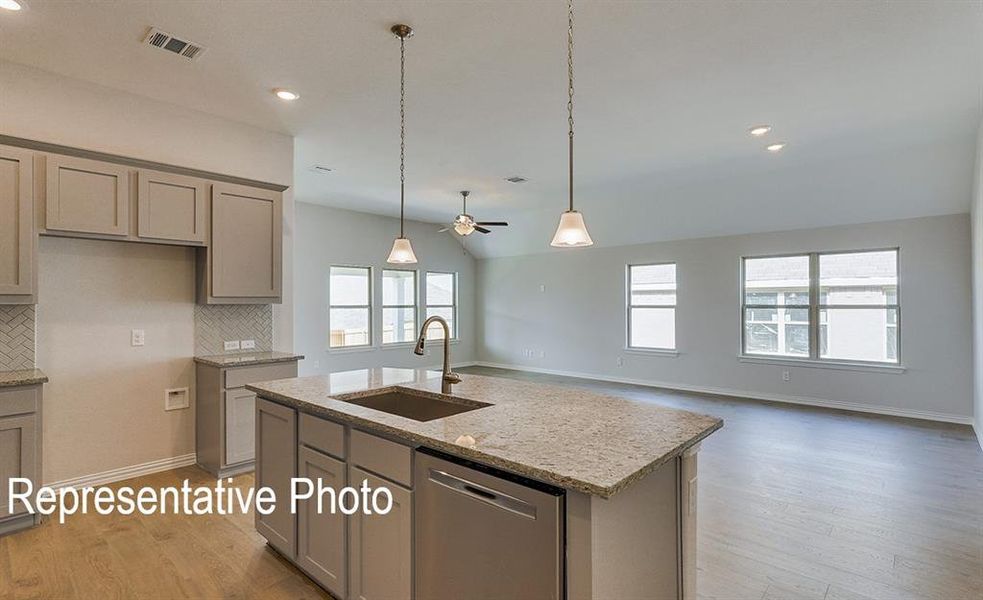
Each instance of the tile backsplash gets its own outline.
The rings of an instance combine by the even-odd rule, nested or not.
[[[195,304],[195,355],[210,355],[226,353],[224,349],[224,342],[235,340],[255,340],[255,348],[243,352],[264,351],[272,351],[273,331],[272,304],[260,305],[247,304],[239,305],[209,305]]]
[[[36,359],[36,307],[32,305],[0,305],[0,371],[27,369],[34,368]]]

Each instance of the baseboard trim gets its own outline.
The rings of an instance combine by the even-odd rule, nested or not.
[[[191,453],[185,455],[162,459],[141,464],[134,465],[79,477],[46,484],[53,489],[72,488],[82,488],[108,484],[136,477],[152,474],[177,468],[196,464],[196,453]]]
[[[973,417],[928,411],[923,411],[832,400],[803,396],[780,395],[746,391],[738,389],[691,385],[639,379],[613,377],[572,371],[558,370],[483,361],[476,361],[475,366],[506,369],[616,383],[626,384],[680,391],[701,393],[771,402],[802,405],[848,411],[969,425],[973,425],[974,421]]]

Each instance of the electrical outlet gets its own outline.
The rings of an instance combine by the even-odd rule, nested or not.
[[[244,350],[249,349],[255,349],[255,340],[240,340],[240,348]]]
[[[546,291],[546,286],[545,284],[541,284],[540,287],[540,291],[541,293],[545,293]]]
[[[227,351],[240,350],[240,343],[237,339],[232,341],[224,341],[224,350]]]
[[[145,346],[145,331],[141,329],[131,329],[131,346]]]
[[[623,367],[624,365],[624,358],[620,356],[617,359],[617,366],[619,367]]]
[[[539,350],[538,353],[538,358],[543,359],[541,358],[545,358],[545,351],[543,350]]]
[[[782,379],[785,383],[790,381],[790,371],[788,370],[783,370],[782,373]]]
[[[315,371],[319,370],[319,361],[315,360],[314,362],[313,360],[313,367]]]

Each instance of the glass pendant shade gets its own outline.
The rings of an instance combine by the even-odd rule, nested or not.
[[[555,234],[551,242],[551,246],[558,247],[584,247],[593,245],[593,241],[588,232],[582,215],[579,211],[569,210],[561,214],[560,220]]]
[[[390,253],[387,262],[391,264],[413,264],[417,263],[417,259],[408,238],[400,237],[395,239]]]

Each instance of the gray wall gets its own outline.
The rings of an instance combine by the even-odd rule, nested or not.
[[[487,363],[665,385],[679,388],[812,403],[969,422],[973,413],[970,278],[970,222],[967,215],[951,215],[851,226],[653,243],[641,245],[561,251],[529,256],[478,260],[478,360]],[[805,251],[865,249],[900,246],[901,342],[904,374],[809,367],[754,364],[738,360],[740,340],[739,260],[743,256]],[[678,300],[676,337],[679,356],[656,356],[625,351],[625,265],[629,263],[676,261]],[[782,370],[790,370],[791,381],[782,382]]]
[[[389,266],[385,262],[393,241],[399,230],[398,219],[297,202],[295,261],[295,350],[307,358],[300,363],[300,374],[305,375],[380,366],[422,366],[439,364],[441,351],[438,344],[428,344],[429,355],[425,358],[416,357],[408,347],[328,350],[327,291],[328,272],[331,265],[373,266],[373,285],[375,330],[379,332],[378,321],[381,310],[381,271]],[[410,238],[419,262],[416,266],[423,301],[423,278],[426,270],[459,272],[459,342],[452,345],[452,357],[455,364],[474,360],[474,343],[475,261],[449,233],[436,233],[440,226],[409,221],[406,225],[406,236]]]
[[[972,233],[973,334],[974,348],[973,370],[974,374],[974,399],[975,429],[982,448],[983,446],[983,270],[983,220],[983,122],[981,122],[978,132],[977,157],[971,209]]]

